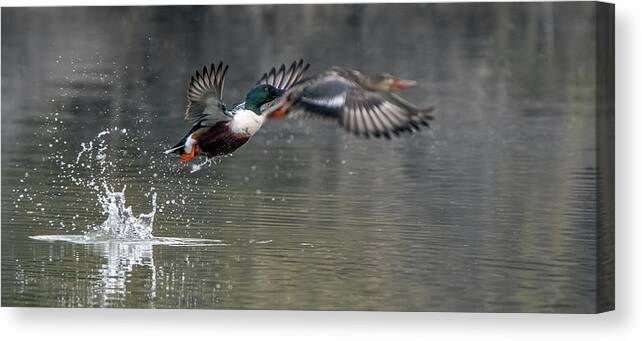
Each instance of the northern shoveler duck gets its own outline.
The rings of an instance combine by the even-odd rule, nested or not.
[[[277,82],[272,84],[257,83],[247,94],[244,102],[236,106],[232,110],[228,110],[222,100],[222,94],[225,76],[229,66],[220,63],[216,66],[212,64],[209,70],[204,66],[202,73],[197,72],[192,78],[188,90],[188,105],[184,118],[194,124],[189,132],[173,147],[164,153],[179,153],[181,161],[189,161],[197,155],[203,155],[210,157],[229,154],[245,144],[259,129],[265,121],[261,108],[264,104],[272,102],[293,84],[297,82],[309,66],[301,61],[293,63],[288,70],[283,69]]]
[[[434,118],[428,114],[433,111],[433,107],[425,108],[420,108],[398,96],[394,91],[415,86],[415,81],[401,79],[388,74],[367,75],[356,70],[334,67],[329,70],[316,76],[305,79],[295,84],[276,100],[264,114],[271,118],[275,118],[287,116],[294,117],[318,117],[334,119],[347,130],[357,135],[367,137],[384,137],[390,139],[391,135],[398,136],[406,131],[410,133],[420,130],[420,126],[429,126],[428,122]],[[260,82],[264,84],[273,84],[275,77],[278,73],[273,70],[269,73],[264,75]]]
[[[273,68],[262,76],[254,87],[248,92],[244,101],[230,110],[226,109],[221,97],[225,74],[228,67],[220,63],[218,67],[204,68],[201,75],[198,71],[191,81],[188,92],[188,105],[185,118],[193,123],[193,127],[184,138],[166,153],[179,153],[182,161],[191,160],[197,155],[215,156],[229,154],[243,145],[257,132],[267,118],[273,119],[287,116],[296,118],[315,117],[334,119],[347,130],[359,136],[392,138],[406,132],[411,133],[419,130],[422,125],[428,127],[433,108],[419,108],[392,92],[417,85],[415,81],[401,79],[387,74],[367,75],[358,71],[336,67],[312,77],[301,79],[309,65],[301,60],[291,64],[288,69],[282,64],[279,69]]]

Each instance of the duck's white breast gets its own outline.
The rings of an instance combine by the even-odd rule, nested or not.
[[[260,128],[265,120],[265,116],[256,114],[250,110],[240,109],[234,116],[230,123],[230,127],[233,133],[238,134],[242,134],[251,136],[255,134]]]

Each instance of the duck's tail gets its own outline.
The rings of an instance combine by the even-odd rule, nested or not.
[[[430,114],[434,111],[434,107],[430,106],[432,107],[422,108],[421,108],[417,111],[423,122],[421,123],[423,124],[427,126],[428,126],[426,121],[430,121],[434,120],[434,116]]]
[[[181,150],[185,145],[184,140],[180,140],[182,141],[180,142],[173,147],[169,149],[164,151],[165,154],[175,153],[180,154],[182,154],[183,150]]]
[[[189,140],[192,134],[191,132],[184,137],[174,146],[167,150],[163,152],[166,154],[175,153],[180,155],[180,160],[184,162],[191,160],[195,157],[196,147],[194,140]]]
[[[187,140],[190,136],[194,130],[190,130],[180,141],[171,148],[163,152],[166,154],[174,153],[178,154],[182,154],[186,152],[187,152],[184,147],[186,147],[187,141]]]

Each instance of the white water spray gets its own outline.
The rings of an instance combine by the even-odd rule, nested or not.
[[[81,148],[74,161],[66,163],[61,156],[52,158],[58,163],[61,172],[58,177],[68,179],[78,186],[84,187],[96,193],[106,219],[102,224],[88,226],[88,231],[81,235],[60,235],[34,236],[33,239],[52,241],[57,240],[86,244],[107,243],[142,243],[172,245],[225,245],[219,240],[211,240],[187,238],[178,238],[156,237],[152,234],[154,219],[157,212],[157,195],[153,187],[144,195],[151,199],[151,212],[137,215],[133,213],[131,206],[127,206],[125,194],[127,186],[122,184],[122,190],[118,191],[113,188],[122,180],[115,180],[113,175],[117,174],[118,165],[108,158],[109,145],[107,137],[113,134],[128,134],[124,129],[113,128],[101,132],[91,141],[81,143]],[[212,163],[209,159],[206,163]]]
[[[107,215],[107,219],[101,224],[95,227],[93,231],[86,233],[86,237],[97,240],[117,240],[138,241],[153,240],[152,230],[154,219],[156,212],[156,193],[152,193],[152,211],[147,213],[136,216],[132,211],[131,207],[126,206],[125,194],[126,186],[120,192],[109,189],[106,183],[103,182],[104,194],[98,197],[103,209],[103,213]]]

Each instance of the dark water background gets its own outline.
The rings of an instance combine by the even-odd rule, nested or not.
[[[2,8],[2,306],[17,306],[376,310],[589,312],[595,308],[595,50],[594,5],[589,3],[487,4],[215,6],[209,7]],[[429,131],[393,141],[361,139],[348,135],[331,122],[281,120],[267,124],[248,145],[215,166],[193,173],[159,152],[172,144],[189,128],[183,117],[187,80],[194,69],[221,59],[231,65],[223,98],[232,104],[271,66],[300,58],[312,62],[311,74],[335,65],[390,73],[419,81],[419,85],[403,95],[420,106],[435,105],[437,118]],[[30,240],[28,236],[48,234],[79,234],[104,220],[93,192],[59,180],[60,169],[46,157],[55,149],[73,160],[83,143],[112,127],[127,128],[129,134],[110,134],[109,158],[119,166],[109,180],[116,186],[128,184],[127,197],[135,212],[150,212],[150,199],[142,195],[154,187],[160,203],[154,227],[155,236],[222,239],[226,246],[81,245]],[[35,200],[16,201],[25,188]],[[65,123],[52,125],[54,117]]]

